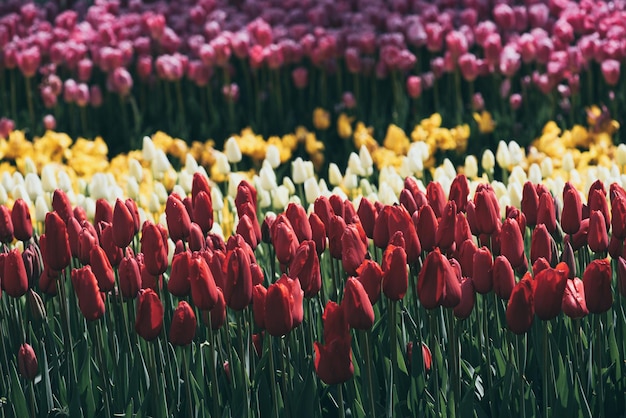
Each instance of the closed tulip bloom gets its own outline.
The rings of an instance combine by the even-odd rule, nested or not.
[[[108,292],[113,290],[115,286],[115,275],[112,267],[103,249],[98,246],[94,246],[90,252],[90,265],[98,283],[98,286],[101,292]]]
[[[34,243],[30,243],[24,250],[21,255],[24,263],[27,279],[28,279],[29,287],[32,287],[37,279],[40,277],[43,269],[42,262],[42,258],[39,246]]]
[[[578,278],[573,278],[575,279],[568,280],[563,297],[561,308],[565,315],[573,319],[578,319],[586,316],[589,312],[586,305],[583,281]]]
[[[522,235],[519,226],[515,220],[510,218],[505,220],[500,233],[500,248],[501,254],[508,258],[509,261],[514,269],[523,265],[525,256],[524,251],[524,244]]]
[[[447,264],[449,265],[448,260],[443,256],[438,248],[427,255],[418,277],[417,286],[418,297],[422,305],[427,309],[433,309],[437,307],[442,303],[444,296],[446,275],[449,271]]]
[[[453,312],[455,316],[460,319],[464,319],[468,318],[472,311],[475,304],[475,291],[472,278],[468,277],[462,279],[461,286],[461,299],[459,304],[455,306]]]
[[[436,244],[436,232],[438,229],[438,220],[431,206],[429,205],[425,205],[419,210],[415,225],[416,230],[420,231],[419,236],[422,251],[432,251]]]
[[[572,235],[565,236],[570,243],[574,251],[578,250],[587,244],[589,228],[589,223],[590,221],[588,217],[587,219],[582,219],[580,228],[578,232]]]
[[[217,302],[217,288],[212,274],[206,261],[203,257],[199,256],[192,259],[189,268],[192,300],[195,306],[202,310],[210,310]]]
[[[81,221],[74,217],[71,217],[68,221],[66,228],[67,228],[67,232],[70,249],[72,257],[79,257],[79,242],[78,238],[83,228],[81,226]]]
[[[137,234],[140,230],[141,225],[140,222],[141,222],[138,208],[136,203],[133,199],[129,198],[125,200],[125,204],[129,210],[133,218],[133,226],[134,234]]]
[[[570,182],[567,182],[563,190],[563,210],[561,216],[561,227],[564,232],[568,234],[575,234],[579,230],[582,217],[582,204],[580,194]]]
[[[465,212],[467,204],[470,191],[469,187],[469,183],[466,176],[462,174],[458,174],[453,180],[450,186],[449,199],[450,201],[454,201],[458,212]]]
[[[291,261],[299,244],[290,222],[286,216],[281,214],[277,218],[272,227],[272,240],[276,253],[276,257],[281,264],[288,265]]]
[[[532,267],[532,272],[534,276],[538,275],[541,271],[546,270],[551,268],[550,264],[548,262],[545,258],[541,257],[535,261],[535,262]]]
[[[443,188],[439,182],[432,181],[427,184],[426,190],[426,194],[429,205],[431,206],[437,218],[441,218],[445,206],[447,201]]]
[[[552,196],[548,193],[542,193],[539,199],[539,203],[537,213],[537,224],[544,224],[549,233],[554,233],[556,229],[556,213],[554,205],[554,200]]]
[[[139,293],[137,308],[137,312],[135,324],[135,332],[148,342],[158,337],[163,327],[163,320],[164,310],[163,305],[157,294],[151,289],[142,289]]]
[[[364,330],[371,329],[374,323],[374,312],[368,296],[362,284],[355,277],[349,277],[344,288],[344,297],[342,301],[342,305],[350,327],[357,329]]]
[[[96,200],[96,204],[94,218],[94,224],[98,224],[101,221],[112,223],[113,217],[113,209],[106,199],[101,198]]]
[[[292,329],[293,321],[291,302],[291,295],[290,290],[286,284],[277,282],[269,286],[266,293],[265,302],[265,326],[268,333],[273,336],[278,337],[284,336]]]
[[[265,280],[265,277],[264,272],[261,266],[255,263],[251,263],[250,267],[252,279],[253,286],[259,284],[263,284]]]
[[[237,187],[237,191],[235,199],[235,203],[238,213],[240,208],[244,203],[248,202],[252,204],[256,214],[257,204],[257,191],[251,183],[246,180],[242,180]]]
[[[33,228],[29,206],[22,198],[18,198],[15,202],[11,211],[11,220],[13,228],[13,234],[18,240],[27,241],[32,237]]]
[[[471,277],[473,273],[473,265],[474,255],[478,249],[472,239],[467,239],[460,244],[454,252],[454,257],[458,262],[461,268],[461,272],[463,277]]]
[[[141,251],[144,255],[144,261],[146,269],[151,275],[156,276],[160,275],[166,271],[168,266],[167,249],[160,230],[154,223],[147,221],[143,225],[142,229],[141,246]]]
[[[512,332],[518,335],[524,334],[531,328],[535,315],[534,308],[535,304],[534,299],[534,281],[528,272],[513,289],[507,305],[506,314],[507,325]]]
[[[301,205],[293,203],[289,203],[285,211],[285,214],[289,220],[299,241],[310,240],[312,237],[312,233],[311,226],[309,223],[305,209]]]
[[[169,341],[176,346],[185,346],[191,343],[195,337],[196,329],[196,317],[193,308],[185,301],[180,301],[173,314],[169,334]]]
[[[203,311],[208,313],[210,317],[210,325],[213,330],[217,330],[221,328],[224,324],[226,320],[226,304],[223,292],[222,292],[221,288],[218,288],[218,298],[216,303],[213,308],[209,311]]]
[[[121,261],[123,257],[123,253],[122,248],[118,247],[113,241],[113,228],[111,224],[108,223],[99,225],[102,227],[100,235],[100,246],[104,251],[109,262],[113,267],[117,267]]]
[[[405,208],[396,205],[391,207],[387,221],[388,223],[388,234],[391,239],[394,233],[401,231],[405,242],[405,250],[407,254],[407,261],[412,264],[417,261],[421,253],[421,245],[414,225],[411,216]]]
[[[457,247],[461,245],[465,240],[469,239],[473,239],[473,237],[469,223],[465,214],[460,212],[456,214],[456,219],[454,235],[454,241]]]
[[[329,301],[325,307],[323,316],[324,326],[324,346],[317,341],[314,343],[315,355],[314,365],[317,375],[327,384],[338,384],[347,381],[353,376],[354,370],[351,355],[351,338],[349,330],[349,325],[344,310],[343,306],[339,306],[335,302]]]
[[[378,215],[376,219],[373,232],[373,237],[374,245],[379,248],[383,249],[387,246],[390,236],[389,224],[388,220],[391,212],[393,210],[391,206],[385,205]],[[329,233],[329,239],[330,237],[330,231]]]
[[[485,188],[476,192],[474,196],[475,210],[477,226],[480,233],[490,235],[494,233],[498,228],[500,221],[499,205],[493,189]]]
[[[188,296],[191,290],[190,272],[191,258],[191,253],[187,251],[184,251],[173,256],[169,280],[167,283],[167,290],[173,295],[181,298]]]
[[[605,224],[607,228],[611,225],[611,221],[609,215],[608,205],[605,192],[602,183],[598,183],[602,186],[592,187],[589,193],[588,203],[589,213],[596,210],[601,212],[605,220]],[[597,184],[597,182],[593,184]]]
[[[457,260],[453,258],[448,260],[446,267],[444,295],[441,305],[446,308],[455,308],[461,301],[462,294],[461,285],[461,268]]]
[[[257,221],[252,219],[246,214],[239,218],[239,221],[236,228],[236,234],[241,235],[251,248],[255,249],[260,242],[261,241],[257,239],[257,235],[254,231],[254,223]]]
[[[136,259],[130,255],[123,258],[118,267],[119,282],[121,293],[124,298],[135,298],[137,295],[141,287],[141,275],[139,266]]]
[[[174,242],[181,240],[186,241],[189,235],[191,220],[187,211],[182,201],[172,194],[167,199],[165,211],[168,230],[170,236]]]
[[[321,290],[321,273],[319,259],[316,250],[316,245],[312,240],[308,240],[301,243],[297,250],[289,268],[289,274],[293,279],[298,278],[304,293],[305,297],[310,298],[316,295]]]
[[[256,326],[262,329],[266,328],[265,327],[265,313],[267,289],[263,285],[259,284],[254,286],[253,291],[253,299],[252,301],[253,315]]]
[[[347,274],[351,276],[356,275],[356,270],[362,263],[364,261],[368,251],[367,244],[363,242],[356,224],[348,224],[344,230],[341,240],[342,255],[341,258],[343,267]]]
[[[598,314],[606,312],[611,308],[613,301],[611,286],[612,276],[611,266],[608,259],[595,259],[588,265],[583,274],[583,280],[586,304],[589,312]]]
[[[522,192],[521,209],[525,216],[526,216],[527,224],[532,227],[537,224],[537,220],[539,201],[539,197],[536,189],[534,185],[529,181],[524,184]]]
[[[71,279],[78,301],[80,309],[85,318],[89,321],[100,319],[105,314],[105,304],[95,276],[89,266],[71,270]]]
[[[304,293],[298,279],[291,279],[288,275],[284,274],[275,283],[282,283],[290,290],[290,303],[292,315],[292,330],[302,323],[304,314],[303,301]]]
[[[620,195],[612,200],[611,207],[611,218],[612,236],[618,239],[623,241],[626,237],[626,199]]]
[[[28,278],[23,259],[18,249],[13,249],[4,255],[2,282],[2,287],[9,296],[16,298],[23,296],[28,291]]]
[[[253,285],[252,280],[252,276],[250,268],[251,262],[247,252],[239,247],[227,252],[224,268],[225,270],[225,280],[224,295],[227,305],[234,310],[242,310],[252,302],[252,291]]]
[[[385,251],[382,264],[383,274],[382,286],[383,292],[387,298],[396,301],[403,298],[408,288],[408,275],[407,256],[404,248],[390,244]]]
[[[402,189],[402,190],[399,196],[399,202],[411,215],[417,211],[417,205],[411,193],[408,189]]]
[[[203,233],[206,234],[210,231],[213,225],[214,219],[212,202],[210,194],[201,189],[193,199],[193,219],[200,227]]]
[[[534,230],[532,235],[531,244],[531,262],[533,265],[538,258],[543,257],[550,263],[552,259],[552,255],[551,251],[552,247],[551,242],[551,237],[545,225],[546,224],[538,224]]]
[[[519,227],[522,238],[524,238],[527,224],[525,215],[520,210],[515,207],[511,206],[506,206],[506,218],[510,218],[515,220]]]
[[[121,248],[127,247],[132,241],[135,234],[134,220],[133,215],[125,202],[118,198],[114,207],[112,220],[113,230],[113,240],[116,245]]]
[[[238,209],[238,215],[240,219],[246,216],[248,217],[250,221],[249,226],[250,230],[249,234],[251,235],[250,244],[253,249],[261,242],[262,237],[260,225],[258,221],[255,206],[249,202],[244,202]],[[252,239],[252,235],[257,238],[254,240]],[[252,245],[253,242],[256,245]]]
[[[481,234],[478,225],[475,209],[475,205],[473,201],[469,201],[466,207],[466,211],[467,221],[470,227],[470,229],[473,235],[477,236]]]
[[[594,253],[600,253],[605,252],[608,248],[608,235],[605,220],[600,211],[592,210],[589,219],[589,229],[587,237],[588,246]]]
[[[204,235],[200,226],[196,223],[192,221],[190,228],[190,234],[188,242],[190,251],[200,251],[206,249],[206,239]]]
[[[453,245],[454,241],[456,225],[456,203],[452,201],[447,202],[442,211],[442,215],[437,228],[436,239],[437,244],[442,250],[446,251]]]
[[[325,229],[326,227],[327,231],[330,224],[330,218],[335,214],[329,200],[326,196],[320,196],[315,200],[314,205],[314,212],[320,219],[324,223]]]
[[[618,290],[621,295],[626,298],[626,259],[620,256],[617,260],[617,278]]]
[[[331,256],[336,259],[342,259],[342,237],[346,227],[345,221],[341,216],[333,215],[329,222],[330,227],[327,231],[328,235],[328,246]]]
[[[68,221],[73,215],[72,207],[68,196],[63,190],[57,189],[53,192],[52,200],[51,204],[54,212],[62,219],[66,225]]]
[[[25,343],[20,346],[18,353],[18,370],[21,376],[23,376],[25,379],[33,381],[36,377],[38,373],[38,361],[35,353],[32,347],[29,344]]]
[[[567,281],[568,269],[566,263],[559,263],[554,269],[550,268],[543,270],[535,275],[535,293],[534,297],[535,311],[538,317],[543,320],[549,320],[554,318],[561,312],[561,304]]]
[[[383,271],[379,264],[372,260],[368,260],[366,259],[357,270],[357,278],[361,283],[369,298],[372,305],[373,305],[379,300],[381,292],[381,288],[383,277]]]
[[[493,287],[492,271],[493,265],[493,259],[491,253],[487,247],[482,247],[475,252],[473,259],[473,268],[471,276],[473,280],[473,284],[476,292],[483,294],[489,293]]]
[[[312,235],[312,239],[315,243],[316,249],[318,256],[322,254],[326,248],[326,243],[327,239],[326,230],[324,224],[317,214],[311,213],[309,216],[309,224],[311,225]]]
[[[225,285],[225,275],[223,267],[226,262],[226,254],[220,250],[215,250],[209,258],[208,264],[214,279],[217,287],[224,289]]]
[[[191,192],[192,198],[192,203],[195,208],[196,200],[201,192],[205,192],[210,198],[211,194],[211,187],[209,183],[207,178],[199,172],[194,172],[192,180],[192,188]]]
[[[46,244],[45,249],[42,253],[44,261],[51,270],[58,271],[64,270],[70,263],[71,255],[66,225],[56,212],[47,212],[45,220],[45,226]]]
[[[515,285],[515,277],[513,269],[506,257],[502,256],[499,256],[495,258],[492,271],[493,287],[495,294],[502,299],[509,299],[512,291]]]
[[[357,214],[361,222],[365,232],[368,238],[373,239],[374,229],[378,213],[374,205],[370,200],[366,198],[362,198],[360,202],[357,210]]]
[[[329,198],[329,202],[333,210],[334,214],[341,217],[345,220],[344,215],[344,201],[342,197],[337,194],[332,194]]]

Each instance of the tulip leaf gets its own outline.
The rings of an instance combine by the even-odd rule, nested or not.
[[[13,408],[16,417],[25,417],[29,416],[29,412],[27,404],[25,397],[15,365],[16,364],[12,364],[11,371],[11,377],[10,398]]]
[[[516,371],[513,365],[510,362],[507,367],[503,378],[500,385],[502,396],[500,397],[499,408],[499,416],[513,416],[511,405],[512,396],[506,396],[509,394],[513,393],[513,388],[514,384],[513,380],[516,375]]]

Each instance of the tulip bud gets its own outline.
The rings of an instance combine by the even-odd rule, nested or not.
[[[582,217],[582,204],[580,194],[570,182],[567,182],[563,190],[563,209],[561,217],[561,227],[563,231],[568,234],[575,234],[579,230]]]
[[[530,328],[534,319],[535,314],[534,309],[535,304],[534,299],[534,282],[528,272],[516,286],[512,289],[509,300],[507,305],[506,314],[507,325],[512,332],[519,335],[526,333]]]
[[[596,253],[602,253],[608,250],[608,238],[607,229],[605,223],[605,219],[599,211],[595,210],[592,210],[589,218],[589,228],[587,236],[587,241],[590,249]]]
[[[147,341],[153,340],[159,336],[163,326],[163,320],[164,310],[163,305],[158,296],[152,289],[142,289],[139,293],[135,326],[135,330],[141,337]]]
[[[29,206],[23,199],[17,199],[15,202],[11,212],[11,218],[14,234],[17,239],[23,241],[28,241],[32,236],[33,229]]]
[[[358,280],[353,277],[349,277],[344,288],[344,297],[342,301],[342,305],[348,322],[352,328],[364,330],[371,329],[374,323],[374,313],[371,302],[362,284]]]
[[[459,304],[455,306],[453,312],[455,316],[460,319],[465,319],[469,317],[473,308],[475,304],[475,291],[472,278],[467,277],[462,280],[461,285],[461,300]]]
[[[567,280],[567,283],[563,297],[561,308],[564,313],[569,317],[573,319],[578,319],[586,316],[589,312],[586,305],[583,281],[577,277],[571,280]]]
[[[555,269],[547,268],[535,274],[534,278],[535,282],[534,309],[538,317],[543,320],[549,320],[554,318],[560,313],[563,296],[567,282],[568,269],[566,263],[559,263]]]
[[[31,289],[29,289],[27,295],[27,302],[30,309],[31,317],[35,323],[39,323],[47,319],[47,314],[45,306],[42,300],[41,296]]]
[[[32,347],[29,344],[25,343],[20,346],[18,353],[18,368],[19,372],[25,379],[33,381],[36,377],[38,372],[38,363],[36,355]]]
[[[71,270],[71,281],[78,299],[80,309],[86,320],[91,321],[99,319],[105,314],[105,306],[103,298],[99,288],[97,280],[89,266]]]
[[[169,341],[176,346],[185,346],[191,343],[195,337],[196,329],[196,319],[195,314],[191,306],[185,301],[180,301],[176,309],[173,314],[169,335]]]
[[[595,259],[588,265],[583,274],[583,280],[586,304],[589,312],[598,314],[606,312],[611,308],[613,301],[611,286],[612,274],[610,262],[606,259]]]
[[[492,270],[493,288],[496,295],[502,299],[509,299],[512,291],[515,285],[515,277],[514,272],[507,258],[503,256],[498,256],[494,261]]]
[[[136,259],[131,256],[126,256],[121,261],[118,267],[119,282],[121,293],[124,298],[135,298],[137,295],[141,286],[141,275],[139,266]]]

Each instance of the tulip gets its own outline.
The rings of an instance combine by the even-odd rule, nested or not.
[[[62,219],[66,225],[68,221],[73,215],[72,207],[68,196],[63,190],[57,189],[53,192],[52,203],[52,207],[54,212]]]
[[[100,246],[104,251],[109,262],[113,267],[117,267],[121,261],[123,257],[123,253],[122,248],[116,245],[113,240],[113,228],[111,224],[106,223],[98,226],[101,227],[100,238]]]
[[[405,242],[405,248],[407,255],[407,261],[412,264],[417,261],[421,253],[421,245],[415,227],[409,214],[402,206],[392,206],[387,219],[388,231],[388,236],[392,237],[394,233],[401,231]],[[454,232],[454,228],[452,228],[452,237]],[[366,239],[364,241],[366,246],[367,244]]]
[[[552,239],[545,225],[546,224],[538,224],[533,232],[531,242],[531,262],[533,265],[538,258],[543,257],[550,263],[552,259],[552,255],[551,250],[552,249],[551,240]]]
[[[465,277],[471,277],[473,273],[473,265],[474,255],[478,250],[473,240],[471,239],[467,239],[461,243],[456,250],[454,254],[454,258],[458,261],[461,268],[461,275]]]
[[[188,242],[190,251],[200,251],[206,249],[206,239],[204,235],[200,226],[196,223],[192,222],[190,226],[190,234]]]
[[[221,250],[215,250],[209,258],[208,264],[214,279],[217,287],[224,289],[225,285],[225,274],[223,268],[224,264],[225,266],[226,254]]]
[[[589,312],[586,305],[583,281],[577,277],[571,280],[567,280],[567,283],[563,297],[561,308],[564,313],[569,317],[573,319],[578,319],[586,316]]]
[[[80,231],[78,235],[78,260],[84,265],[90,264],[90,256],[91,250],[99,245],[97,234],[93,234],[91,229],[85,226]]]
[[[461,302],[462,292],[461,286],[462,274],[460,265],[456,259],[453,258],[448,260],[448,264],[446,267],[446,273],[444,276],[445,280],[444,295],[441,305],[446,308],[454,308]]]
[[[477,225],[479,232],[483,234],[491,235],[498,229],[500,221],[500,214],[498,201],[494,191],[490,188],[483,188],[475,193],[474,198],[475,210]]]
[[[115,275],[112,267],[103,249],[99,246],[95,246],[91,249],[90,254],[89,263],[96,278],[98,283],[98,286],[101,292],[108,292],[113,290],[115,286]]]
[[[23,259],[18,249],[13,249],[4,256],[3,264],[2,287],[9,296],[16,298],[23,296],[28,291],[28,278]]]
[[[310,298],[316,295],[321,290],[321,273],[318,255],[317,255],[315,242],[309,240],[301,243],[297,250],[289,268],[289,273],[290,277],[299,279],[305,297]]]
[[[403,247],[393,245],[389,245],[383,255],[382,269],[383,271],[382,288],[386,297],[394,301],[402,299],[406,293],[408,286],[408,276],[407,255]]]
[[[309,224],[311,225],[312,235],[312,239],[315,243],[316,251],[319,257],[323,253],[326,248],[326,241],[327,239],[326,234],[326,230],[324,224],[317,214],[311,213],[309,217]]]
[[[264,321],[267,332],[273,336],[280,337],[286,335],[292,329],[293,321],[293,317],[291,305],[291,295],[290,290],[285,283],[279,283],[277,282],[269,286],[266,293],[265,300],[265,304]]]
[[[248,202],[252,204],[255,214],[257,210],[257,192],[253,185],[246,180],[242,180],[238,185],[235,200],[235,205],[239,214],[240,208],[244,203]]]
[[[443,256],[438,248],[433,251],[429,252],[419,273],[417,284],[417,288],[418,296],[422,305],[427,309],[434,309],[442,303],[444,296],[446,281],[445,275],[450,273],[449,263],[447,259]]]
[[[344,297],[342,301],[342,306],[350,327],[357,329],[364,330],[371,329],[374,323],[374,313],[371,302],[366,291],[360,281],[353,277],[349,277],[344,288]]]
[[[101,198],[96,200],[96,205],[94,219],[94,224],[98,224],[101,220],[112,224],[113,216],[113,210],[108,202],[105,199]]]
[[[534,299],[534,282],[529,273],[527,273],[511,292],[506,311],[506,319],[509,329],[514,333],[520,335],[526,333],[530,328],[533,322],[535,313],[534,308],[535,304]]]
[[[561,217],[561,227],[564,232],[568,234],[575,234],[579,230],[582,217],[582,204],[580,194],[570,182],[567,182],[563,190],[563,209]]]
[[[314,213],[318,216],[325,226],[326,230],[328,230],[329,225],[331,217],[335,214],[333,209],[328,198],[324,196],[320,196],[315,200],[314,205]]]
[[[192,191],[193,214],[193,220],[199,225],[202,230],[203,234],[207,234],[211,229],[213,225],[213,206],[210,193],[203,190],[200,190],[197,195],[194,196]]]
[[[299,241],[301,242],[312,238],[312,231],[311,226],[308,220],[305,209],[301,205],[293,203],[289,203],[285,211],[285,214],[289,220]]]
[[[513,219],[510,218],[505,220],[500,233],[500,240],[501,244],[500,253],[507,258],[514,269],[523,265],[525,259],[523,238],[518,223]]]
[[[210,325],[213,330],[217,330],[221,328],[224,324],[226,320],[226,304],[223,292],[222,292],[221,288],[218,288],[218,298],[216,303],[213,308],[209,311],[203,311],[209,313],[210,317]]]
[[[123,297],[127,299],[136,297],[141,287],[141,273],[136,259],[131,256],[126,256],[121,261],[118,268],[119,282],[120,289]]]
[[[611,308],[613,301],[611,286],[612,276],[611,266],[608,259],[595,259],[588,265],[583,274],[583,279],[585,298],[587,307],[590,313],[594,313],[598,314],[606,312]]]
[[[299,244],[292,226],[287,217],[281,214],[277,218],[272,227],[272,242],[274,245],[276,253],[276,257],[281,264],[288,265],[293,257]]]
[[[468,239],[473,240],[473,237],[469,223],[465,214],[460,212],[456,214],[456,219],[454,235],[454,242],[458,248],[462,243]]]
[[[513,269],[506,257],[502,256],[497,256],[494,261],[492,270],[493,288],[497,296],[503,299],[509,299],[512,291],[515,285],[515,277]]]
[[[42,255],[44,260],[44,264],[48,266],[51,270],[58,271],[64,270],[70,263],[71,255],[66,225],[56,212],[47,212],[45,220],[46,242],[45,249],[42,248]]]
[[[537,224],[544,224],[548,232],[554,233],[556,229],[556,213],[554,205],[554,200],[552,196],[548,193],[543,193],[539,198],[539,203],[537,211]]]
[[[71,280],[78,299],[79,307],[86,320],[91,321],[99,319],[105,314],[105,306],[102,294],[101,294],[96,277],[89,266],[71,270]]]
[[[167,289],[173,295],[181,298],[189,295],[191,288],[190,274],[191,256],[190,252],[184,251],[173,256]]]
[[[459,304],[455,306],[453,312],[455,317],[460,319],[464,319],[468,318],[472,311],[475,304],[475,290],[472,277],[467,277],[462,280],[461,285],[461,299]]]
[[[19,198],[15,202],[11,211],[11,220],[13,228],[13,233],[18,240],[27,241],[32,237],[33,229],[29,206],[23,199]]]
[[[554,269],[548,268],[536,273],[534,278],[535,282],[534,309],[538,317],[543,320],[549,320],[554,318],[561,312],[561,304],[567,283],[568,269],[566,263],[559,263]]]
[[[323,345],[316,341],[314,344],[315,354],[315,358],[314,363],[316,372],[322,381],[328,384],[338,384],[346,381],[350,379],[354,372],[351,356],[351,339],[348,320],[346,316],[344,307],[337,305],[334,301],[329,301],[326,306],[323,313],[324,333],[324,338],[325,344]]]
[[[596,189],[592,186],[589,193],[588,203],[589,213],[591,214],[592,211],[596,210],[601,212],[604,218],[607,229],[611,225],[611,221],[609,215],[608,204],[606,198],[606,193],[601,182],[599,187],[598,185]],[[597,182],[593,184],[598,184]]]
[[[492,255],[487,247],[482,247],[474,253],[473,260],[473,268],[471,276],[473,280],[473,285],[476,291],[477,292],[483,294],[489,293],[493,287],[492,273],[493,263]]]
[[[243,249],[239,247],[228,252],[223,267],[225,274],[224,296],[227,304],[232,310],[242,310],[252,302],[252,291],[253,285],[250,267],[251,261],[247,252]]]
[[[418,215],[414,224],[416,230],[420,231],[419,238],[421,247],[423,251],[432,251],[436,244],[436,232],[438,229],[438,220],[431,206],[429,205],[425,205],[418,211]]]
[[[25,379],[33,381],[36,377],[38,373],[38,363],[36,355],[32,347],[29,344],[25,343],[20,346],[18,353],[18,370],[21,376],[23,376]]]
[[[253,306],[253,315],[255,323],[259,328],[264,329],[265,327],[265,314],[267,289],[263,285],[259,284],[254,286],[253,291],[253,298],[252,302]]]
[[[370,200],[366,198],[361,198],[357,212],[357,213],[368,238],[373,239],[374,229],[376,221],[378,214],[374,205]]]
[[[190,279],[192,300],[195,306],[202,310],[210,310],[217,302],[218,295],[217,292],[217,288],[211,271],[205,259],[200,256],[196,256],[191,261],[189,268],[189,273]]]
[[[618,239],[623,241],[626,237],[626,198],[619,196],[612,200],[611,207],[611,218],[612,236]]]
[[[587,236],[588,247],[595,253],[602,253],[608,250],[608,239],[607,228],[605,223],[605,219],[600,211],[595,210],[591,210],[589,221],[589,230]]]
[[[239,206],[238,210],[238,214],[240,221],[246,217],[249,219],[249,223],[245,225],[248,230],[246,233],[249,237],[248,241],[251,247],[255,248],[260,243],[262,238],[260,226],[256,215],[255,208],[252,203],[248,202],[244,202]]]
[[[167,199],[165,211],[168,230],[170,236],[174,242],[181,240],[185,241],[189,237],[189,233],[191,221],[188,213],[182,201],[174,195],[170,195]]]
[[[521,206],[522,211],[526,217],[528,225],[532,227],[537,224],[537,220],[539,201],[539,197],[536,189],[531,182],[527,181],[523,186]]]
[[[236,229],[236,234],[241,235],[251,248],[255,249],[259,243],[256,233],[254,231],[254,223],[257,221],[252,219],[246,214],[240,217]]]
[[[400,194],[399,198],[399,202],[408,212],[411,215],[417,211],[417,205],[411,193],[408,189],[403,189]]]
[[[426,188],[426,193],[427,199],[429,204],[433,210],[437,218],[439,218],[442,216],[444,207],[446,203],[445,193],[440,183],[436,182],[429,182]]]
[[[542,271],[545,270],[552,268],[548,262],[545,258],[541,257],[539,257],[532,266],[532,271],[535,277],[537,275]]]
[[[144,255],[144,262],[147,270],[151,275],[156,276],[160,275],[166,271],[168,266],[167,247],[163,239],[163,235],[157,225],[147,220],[143,225],[142,229],[141,246],[141,251]]]
[[[351,224],[346,226],[341,237],[341,243],[342,253],[341,258],[343,267],[348,275],[355,275],[357,269],[365,259],[368,251],[367,243],[362,240],[360,234],[358,224]]]
[[[169,334],[169,341],[176,346],[185,346],[191,343],[195,337],[196,329],[196,318],[192,307],[185,301],[180,301],[173,314]]]
[[[621,255],[617,260],[617,278],[618,290],[621,295],[626,298],[626,260]]]
[[[122,200],[118,198],[114,207],[112,219],[113,231],[113,240],[116,245],[121,248],[125,248],[132,242],[135,232],[133,215],[127,205]]]
[[[436,241],[438,247],[445,251],[449,249],[453,245],[456,226],[456,203],[452,201],[447,202],[442,211],[442,215],[439,222],[436,234]]]
[[[374,245],[379,248],[384,249],[387,245],[390,237],[389,224],[389,217],[392,210],[393,210],[391,206],[385,205],[378,215],[376,219],[373,232],[373,237]],[[330,231],[329,233],[329,239],[330,237]]]
[[[163,305],[158,296],[152,289],[142,289],[139,293],[135,326],[135,332],[148,342],[158,337],[163,327],[163,320],[164,310]]]

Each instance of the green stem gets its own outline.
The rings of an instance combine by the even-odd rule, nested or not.
[[[107,366],[105,363],[102,351],[102,347],[104,343],[102,329],[102,322],[98,321],[97,323],[91,322],[92,325],[95,329],[95,341],[94,341],[99,369],[104,382],[104,404],[106,416],[112,416],[111,403],[112,399],[111,392],[111,385],[107,370],[108,370]]]
[[[270,380],[273,402],[274,417],[277,418],[281,417],[280,413],[278,401],[278,390],[275,377],[276,369],[274,357],[273,342],[274,337],[268,334],[267,333],[268,342],[269,358],[269,362]]]
[[[394,396],[394,390],[396,387],[397,363],[398,365],[397,352],[397,301],[392,300],[389,304],[389,335],[391,354],[391,374],[389,384],[391,385],[389,393],[388,406],[388,413],[390,417],[394,416],[394,404],[393,400]]]
[[[441,416],[441,390],[439,382],[439,370],[435,369],[433,374],[434,378],[434,387],[432,392],[435,397],[435,408],[437,417]],[[429,317],[430,327],[429,331],[431,336],[431,347],[433,347],[433,350],[437,350],[437,344],[438,344],[436,331],[438,326],[436,317],[433,311],[429,309],[428,313]],[[421,347],[417,348],[421,350]]]
[[[285,353],[285,341],[286,337],[280,340],[280,350],[282,373],[282,377],[281,381],[283,397],[284,409],[284,417],[291,418],[291,410],[286,397],[288,393],[290,393],[288,386],[288,371],[289,363],[287,360]]]
[[[491,356],[491,347],[489,335],[489,310],[487,304],[487,298],[483,296],[483,330],[484,336],[483,347],[483,351],[486,352],[487,362],[485,365],[485,371],[487,375],[488,389],[488,400],[492,417],[496,416],[495,413],[495,407],[493,397],[493,378],[491,370],[492,361]]]
[[[189,361],[187,351],[192,351],[192,347],[190,344],[188,349],[185,345],[185,347],[181,347],[182,352],[184,373],[185,373],[186,393],[188,407],[187,408],[189,415],[187,415],[191,417],[195,416],[191,393],[191,375],[189,365]]]
[[[343,394],[343,385],[344,384],[340,383],[337,388],[338,390],[338,401],[339,417],[341,418],[345,418],[345,412]]]
[[[521,335],[515,339],[517,359],[517,364],[519,376],[519,396],[521,416],[524,417],[526,416],[525,407],[525,395],[524,391],[525,387],[524,367],[522,357],[521,347],[526,347],[522,340],[526,337]]]
[[[548,361],[549,344],[548,327],[548,322],[544,320],[543,327],[543,353],[542,374],[543,380],[542,384],[543,388],[543,400],[542,404],[543,412],[543,418],[548,418],[549,409],[548,394],[548,382],[549,378]]]
[[[456,325],[454,316],[451,310],[447,309],[446,312],[448,326],[449,352],[449,361],[452,368],[451,378],[452,382],[452,401],[450,405],[451,416],[456,416],[456,412],[458,411],[460,392],[461,392],[459,352],[459,344],[456,332]]]
[[[599,406],[598,417],[604,417],[604,385],[602,373],[603,365],[603,357],[602,353],[604,346],[604,328],[601,319],[600,314],[595,314],[595,331],[596,335],[595,339],[596,345],[594,352],[596,364],[596,371],[595,380],[599,386],[596,391],[598,398],[598,404]]]
[[[213,416],[217,417],[221,416],[220,409],[220,400],[218,386],[218,381],[216,363],[216,349],[215,336],[211,325],[210,317],[211,313],[209,313],[209,326],[208,326],[210,355],[209,362],[210,360],[210,371],[212,379],[211,386],[212,398],[213,412]]]
[[[363,338],[363,342],[365,354],[365,363],[366,373],[368,384],[368,392],[370,407],[370,417],[376,417],[376,408],[374,394],[374,390],[372,372],[372,357],[370,349],[370,338],[371,330],[367,330],[362,332]]]

